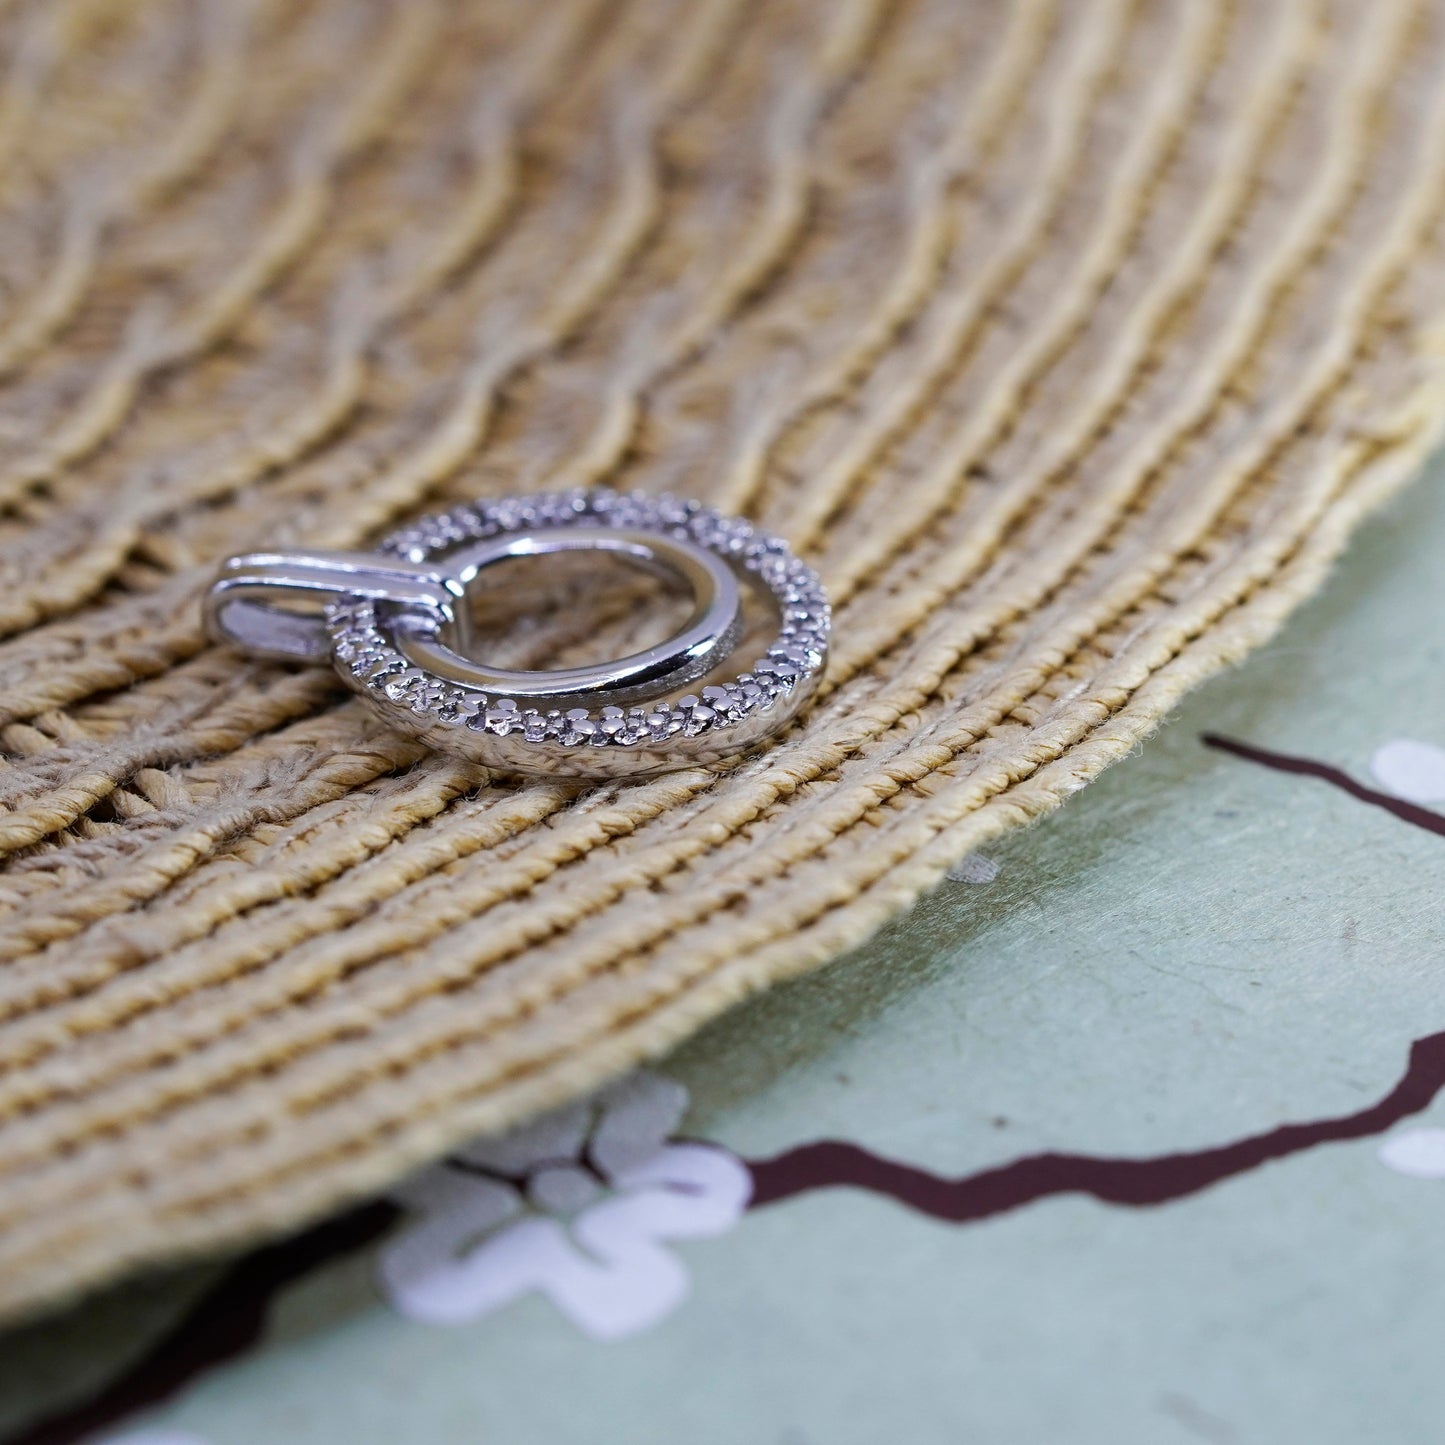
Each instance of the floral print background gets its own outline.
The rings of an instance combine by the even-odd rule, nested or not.
[[[414,1217],[379,1252],[378,1274],[384,1294],[403,1316],[424,1323],[457,1325],[480,1319],[530,1291],[544,1293],[581,1332],[601,1341],[626,1337],[656,1323],[680,1304],[688,1292],[687,1270],[666,1242],[722,1234],[738,1222],[751,1194],[751,1174],[739,1159],[717,1146],[673,1140],[687,1104],[687,1092],[677,1081],[642,1072],[603,1092],[595,1100],[551,1115],[503,1140],[479,1142],[421,1174],[398,1193]]]

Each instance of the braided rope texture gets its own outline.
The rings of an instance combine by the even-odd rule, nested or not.
[[[141,1263],[284,1229],[362,1194],[469,1135],[556,1103],[672,1045],[738,999],[857,943],[988,838],[1045,813],[1139,743],[1184,692],[1260,643],[1319,581],[1360,516],[1414,473],[1439,429],[1445,278],[1445,0],[694,0],[488,0],[6,0],[0,7],[0,1036],[0,1311],[15,1316]],[[202,641],[196,604],[222,554],[272,545],[355,547],[417,514],[476,497],[590,484],[695,495],[783,534],[823,573],[836,607],[835,650],[819,705],[783,741],[744,762],[615,787],[505,782],[383,730],[326,672],[249,663]],[[627,643],[631,621],[574,609],[519,637],[507,666]]]

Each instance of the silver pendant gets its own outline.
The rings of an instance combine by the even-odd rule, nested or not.
[[[830,624],[829,606],[819,578],[782,540],[692,500],[594,489],[483,501],[416,522],[389,535],[374,552],[260,552],[228,558],[205,600],[205,621],[211,638],[261,657],[332,663],[343,680],[387,723],[438,748],[511,773],[598,778],[636,776],[709,763],[756,745],[795,718],[815,690],[825,664]],[[600,550],[681,583],[691,590],[695,606],[685,624],[668,640],[612,662],[550,671],[521,671],[488,666],[472,657],[467,593],[488,568],[507,558]],[[757,586],[777,604],[776,640],[744,671],[728,671],[743,631],[743,589]],[[714,673],[726,678],[669,703],[668,696]]]

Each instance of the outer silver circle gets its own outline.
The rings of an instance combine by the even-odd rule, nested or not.
[[[332,604],[326,613],[334,664],[342,677],[390,725],[419,736],[430,745],[508,772],[534,775],[600,777],[638,776],[712,762],[755,745],[783,728],[805,705],[824,671],[830,625],[830,611],[820,580],[780,539],[692,500],[591,489],[480,502],[416,522],[386,537],[378,551],[419,564],[433,562],[487,539],[548,528],[593,527],[655,534],[691,543],[723,559],[771,593],[781,615],[778,635],[761,658],[735,679],[670,704],[659,700],[568,709],[528,706],[524,700],[460,683],[407,659],[398,627],[404,613],[384,601],[354,598]]]

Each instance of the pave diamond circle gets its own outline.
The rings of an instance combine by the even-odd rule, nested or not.
[[[638,776],[712,762],[756,745],[786,726],[813,695],[825,667],[831,619],[826,594],[815,571],[795,556],[784,541],[691,499],[591,489],[482,501],[419,520],[387,536],[377,552],[415,564],[433,564],[490,539],[562,528],[650,534],[691,545],[726,561],[738,577],[759,586],[776,603],[779,630],[765,652],[735,677],[674,701],[638,699],[636,687],[617,703],[567,708],[529,705],[527,698],[471,686],[417,663],[412,633],[416,615],[377,598],[347,597],[332,603],[325,612],[333,663],[344,681],[391,725],[420,737],[430,745],[508,772],[549,776],[612,777]]]

